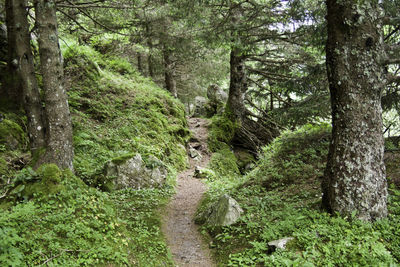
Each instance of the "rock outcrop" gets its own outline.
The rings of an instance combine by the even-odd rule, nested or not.
[[[108,179],[112,181],[114,189],[135,188],[133,189],[152,188],[156,188],[162,186],[166,182],[167,174],[167,170],[162,162],[154,157],[149,157],[147,166],[139,153],[133,156],[125,158],[121,157],[107,162],[105,169],[105,174]]]
[[[207,98],[200,96],[196,96],[195,100],[193,116],[196,117],[211,117],[216,114],[222,114],[224,111],[224,109],[228,96],[226,92],[216,85],[210,85],[207,90]]]
[[[218,201],[212,205],[205,211],[197,216],[195,220],[199,225],[204,223],[210,226],[227,226],[235,223],[240,217],[243,212],[242,208],[240,206],[235,199],[226,194],[222,195]]]

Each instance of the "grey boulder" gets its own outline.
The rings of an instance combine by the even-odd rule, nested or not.
[[[136,154],[136,155],[121,162],[110,161],[106,163],[105,172],[106,176],[113,178],[114,188],[117,189],[132,188],[136,189],[149,188],[156,188],[162,186],[166,182],[167,174],[167,169],[161,161],[154,157],[149,157],[147,167],[140,154]]]

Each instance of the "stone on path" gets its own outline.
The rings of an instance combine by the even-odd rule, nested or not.
[[[240,206],[235,199],[226,194],[225,194],[219,198],[219,200],[208,209],[204,212],[198,215],[195,222],[201,223],[205,222],[207,225],[214,226],[227,226],[235,223],[240,217],[243,212],[242,208]]]
[[[215,172],[212,170],[205,168],[199,167],[201,166],[196,166],[195,169],[194,173],[194,177],[197,178],[201,179],[202,178],[214,178],[215,176]]]

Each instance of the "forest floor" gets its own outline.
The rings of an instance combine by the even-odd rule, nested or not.
[[[194,158],[189,156],[190,167],[178,175],[176,189],[176,193],[166,207],[166,211],[163,217],[163,224],[162,229],[173,257],[175,264],[180,267],[185,266],[205,266],[203,267],[215,266],[211,257],[211,253],[207,245],[198,230],[198,226],[194,222],[194,218],[197,207],[206,189],[206,187],[202,181],[194,177],[195,166],[206,167],[210,158],[210,154],[207,147],[208,125],[209,121],[199,118],[191,118],[188,120],[190,129],[193,133],[189,145],[197,150],[202,156]]]

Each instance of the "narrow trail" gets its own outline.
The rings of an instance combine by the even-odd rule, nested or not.
[[[190,168],[179,174],[177,180],[176,193],[167,206],[163,221],[162,229],[176,265],[180,267],[185,266],[198,266],[203,267],[215,266],[211,258],[211,254],[209,248],[203,241],[201,236],[198,231],[198,226],[194,224],[194,216],[198,205],[207,187],[198,179],[194,177],[195,166],[205,167],[208,163],[210,156],[207,148],[208,124],[207,120],[199,118],[189,118],[189,127],[193,134],[193,137],[189,145],[194,148],[201,154],[201,159],[189,157]]]

